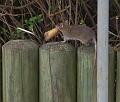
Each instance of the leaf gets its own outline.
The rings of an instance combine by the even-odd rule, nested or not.
[[[29,30],[32,30],[33,29],[33,25],[30,25],[29,28]]]

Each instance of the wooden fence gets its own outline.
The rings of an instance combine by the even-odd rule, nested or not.
[[[94,65],[94,57],[95,53],[94,48],[93,46],[85,47],[80,47],[77,49],[72,46],[72,45],[60,42],[58,43],[52,43],[46,44],[40,47],[40,48],[34,43],[30,41],[26,40],[15,40],[7,42],[5,45],[2,46],[2,67],[0,67],[1,72],[0,75],[0,102],[97,102],[97,79],[96,68]],[[120,60],[120,50],[118,50],[117,56],[117,60],[115,60],[115,53],[110,47],[109,54],[109,102],[119,102],[120,90],[120,70],[119,72],[120,64],[119,66]],[[115,65],[115,64],[117,61],[117,79],[114,74],[116,70]],[[116,81],[114,80],[117,80],[117,84],[115,83]],[[1,99],[2,96],[3,99]]]

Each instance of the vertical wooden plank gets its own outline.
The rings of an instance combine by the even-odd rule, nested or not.
[[[40,81],[39,82],[40,88],[39,93],[40,91],[40,98],[39,102],[76,102],[76,52],[75,48],[68,44],[66,44],[61,42],[59,43],[52,43],[44,45],[40,48],[39,55],[40,60],[39,64],[40,63],[39,67],[40,71],[40,75],[39,77]]]
[[[2,102],[2,45],[0,43],[0,102]]]
[[[2,58],[3,66],[3,102],[38,102],[38,46],[34,43],[32,41],[24,40],[14,40],[7,42],[2,48],[2,54],[3,60]]]
[[[88,47],[79,47],[78,50],[77,58],[78,56],[77,72],[78,72],[77,75],[77,102],[97,102],[97,73],[96,69],[98,68],[94,67],[94,58],[95,54],[94,47],[90,46]],[[114,102],[114,64],[115,66],[114,59],[114,52],[110,47],[109,52],[109,75],[108,73],[109,88],[108,92],[109,94],[109,102]]]
[[[114,92],[115,88],[115,82],[114,84],[115,78],[115,54],[112,48],[110,46],[109,49],[109,69],[108,73],[109,71],[108,76],[108,95],[109,99],[108,97],[108,102],[114,102],[115,100],[115,96],[114,98],[115,94],[115,90]]]
[[[116,84],[117,82],[116,87],[116,102],[119,102],[120,100],[120,47],[117,52],[117,75]]]
[[[98,11],[97,14],[97,102],[109,102],[108,99],[108,61],[109,63],[108,58],[108,39],[109,23],[109,0],[97,0],[98,7],[97,10]]]
[[[87,47],[79,47],[77,53],[77,60],[78,58],[77,67],[77,102],[97,102],[97,84],[96,69],[94,61],[95,61],[95,55],[94,46],[91,46]]]

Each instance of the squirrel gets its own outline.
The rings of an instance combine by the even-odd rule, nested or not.
[[[95,51],[94,62],[94,66],[95,68],[96,61],[97,57],[96,59],[97,53],[97,46],[96,35],[94,31],[95,30],[91,30],[93,29],[85,25],[69,25],[67,21],[63,22],[65,23],[61,23],[57,25],[56,24],[56,28],[60,30],[62,33],[64,38],[64,42],[68,40],[77,40],[81,42],[82,44],[87,46],[88,45],[91,43],[93,43],[95,47]]]

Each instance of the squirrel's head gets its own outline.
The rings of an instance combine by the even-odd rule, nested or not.
[[[61,31],[65,29],[69,26],[68,21],[67,19],[66,21],[65,21],[62,23],[57,24],[56,27],[58,29]]]

